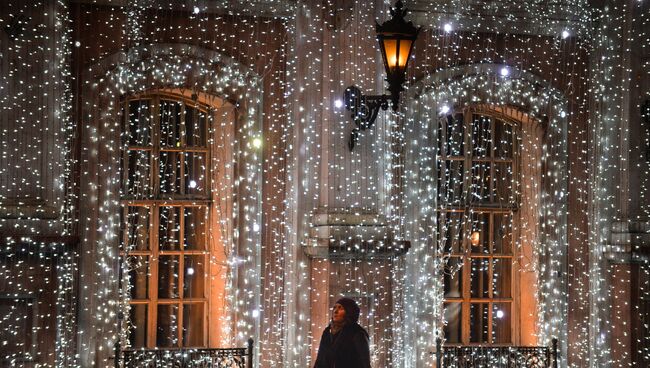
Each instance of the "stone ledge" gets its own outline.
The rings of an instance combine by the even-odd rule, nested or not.
[[[302,248],[310,258],[333,259],[355,259],[388,258],[405,254],[411,246],[409,241],[394,239],[393,232],[386,219],[383,215],[368,210],[353,208],[318,208],[313,216],[307,244]]]
[[[303,248],[304,252],[311,258],[322,259],[386,259],[406,254],[410,247],[410,241],[385,239],[379,240],[356,240],[348,241],[332,239],[321,239],[309,238],[307,244]]]
[[[606,247],[605,256],[611,263],[637,263],[650,261],[650,222],[638,220],[629,220],[627,221],[618,221],[611,224],[610,242]]]

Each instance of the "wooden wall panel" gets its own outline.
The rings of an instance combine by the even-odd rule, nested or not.
[[[4,29],[0,34],[0,60],[2,93],[0,99],[0,195],[0,232],[9,232],[14,234],[45,233],[52,235],[62,230],[60,208],[63,198],[63,173],[65,153],[63,127],[65,116],[62,112],[64,79],[60,65],[61,58],[66,57],[60,43],[62,28],[56,24],[58,12],[63,11],[54,0],[42,0],[31,2],[11,1],[0,3],[0,15]],[[14,26],[13,30],[6,30],[5,26]]]

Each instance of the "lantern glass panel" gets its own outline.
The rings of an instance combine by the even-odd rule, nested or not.
[[[397,62],[397,52],[398,48],[397,40],[393,39],[387,39],[382,39],[384,51],[384,53],[386,60],[385,60],[387,64],[389,69],[395,69]]]
[[[412,40],[405,39],[401,39],[399,43],[399,59],[398,57],[399,65],[399,69],[405,69],[406,67],[412,44]]]

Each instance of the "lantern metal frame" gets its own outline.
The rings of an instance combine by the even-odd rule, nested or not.
[[[389,100],[394,111],[398,111],[399,101],[399,95],[403,90],[406,71],[420,28],[416,28],[412,22],[406,22],[404,18],[408,10],[403,7],[402,1],[398,0],[390,10],[392,18],[382,24],[376,24],[377,39],[379,43],[388,84],[389,95],[364,95],[360,89],[354,85],[346,88],[344,98],[346,110],[351,111],[351,117],[356,126],[352,131],[348,145],[351,152],[354,148],[359,138],[359,132],[371,128],[377,117],[380,110],[388,110]],[[403,67],[399,65],[401,46],[402,41],[410,42],[407,55]],[[386,55],[386,41],[395,41],[395,55]],[[392,68],[389,61],[391,57],[396,61],[396,65]]]

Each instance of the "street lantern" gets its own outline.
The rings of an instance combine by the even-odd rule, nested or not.
[[[393,110],[397,112],[400,93],[403,89],[406,71],[413,47],[419,31],[411,22],[406,22],[404,18],[407,12],[403,7],[401,0],[397,0],[395,7],[389,10],[392,18],[382,24],[376,24],[377,36],[387,77],[388,87]],[[349,86],[345,92],[345,101],[346,109],[351,111],[351,115],[356,125],[351,134],[349,145],[350,151],[354,148],[360,130],[365,130],[371,127],[376,119],[379,109],[388,110],[388,95],[363,95],[357,86]]]
[[[376,30],[389,85],[388,89],[391,93],[393,110],[397,111],[399,99],[399,94],[403,89],[402,84],[404,83],[406,70],[419,29],[415,27],[412,23],[404,20],[407,10],[402,8],[402,2],[398,0],[395,5],[395,9],[390,9],[390,12],[393,17],[381,25],[377,24]]]

